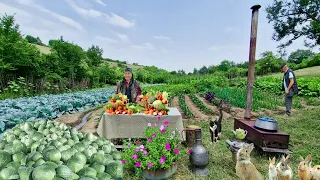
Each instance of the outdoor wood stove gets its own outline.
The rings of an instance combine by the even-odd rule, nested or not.
[[[246,138],[248,140],[252,142],[262,150],[262,151],[267,152],[289,153],[291,153],[292,152],[288,149],[289,143],[289,139],[290,135],[282,131],[270,131],[264,130],[257,128],[254,126],[255,122],[255,120],[238,119],[236,117],[234,120],[234,129],[240,128],[248,131]]]
[[[287,133],[280,131],[268,131],[256,128],[254,125],[256,121],[251,119],[252,98],[252,94],[254,82],[255,56],[256,50],[257,33],[258,21],[258,10],[262,7],[259,5],[255,5],[251,7],[252,11],[251,26],[250,47],[249,52],[248,75],[247,90],[247,98],[245,114],[243,119],[235,119],[234,124],[234,130],[240,128],[248,131],[246,139],[252,142],[259,147],[264,151],[268,152],[291,153],[288,149],[289,141],[289,136]]]

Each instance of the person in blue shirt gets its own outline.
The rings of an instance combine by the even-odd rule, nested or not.
[[[288,68],[288,67],[285,62],[283,62],[280,67],[281,71],[285,73],[284,74],[282,82],[282,90],[286,91],[285,92],[285,99],[286,109],[286,113],[289,117],[291,114],[291,109],[293,96],[296,94],[298,94],[298,87],[295,75],[292,69]]]

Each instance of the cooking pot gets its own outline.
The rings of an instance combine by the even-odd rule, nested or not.
[[[258,118],[255,123],[255,127],[265,130],[273,131],[277,131],[279,129],[277,120],[267,117],[258,117]]]

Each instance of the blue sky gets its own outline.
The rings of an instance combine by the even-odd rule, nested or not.
[[[86,49],[93,44],[98,45],[104,50],[104,57],[122,60],[132,63],[136,62],[145,65],[154,65],[164,69],[171,70],[183,69],[187,72],[192,71],[194,67],[199,68],[205,65],[215,65],[226,59],[236,62],[248,61],[251,18],[251,6],[257,4],[262,6],[259,12],[258,34],[257,41],[257,52],[256,56],[258,59],[263,51],[276,51],[277,43],[271,39],[273,30],[266,18],[265,7],[273,0],[204,0],[200,1],[190,0],[140,0],[136,1],[130,0],[14,0],[0,0],[0,14],[11,14],[16,13],[16,19],[23,34],[28,34],[40,37],[46,45],[50,39],[58,39],[62,34],[64,39],[75,43]],[[297,49],[306,49],[303,45],[303,39],[299,39],[286,50],[290,52]]]

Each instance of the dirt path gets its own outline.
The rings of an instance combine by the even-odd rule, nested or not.
[[[179,105],[179,100],[177,96],[173,97],[173,98],[171,102],[171,107],[176,107],[178,109],[182,116],[183,121],[187,121],[188,117],[186,116],[182,110]]]
[[[198,121],[208,120],[209,117],[200,111],[196,106],[188,95],[184,95],[185,99],[185,102],[189,109],[195,117],[195,120]]]
[[[200,101],[202,101],[206,107],[210,109],[214,112],[216,116],[219,116],[219,111],[217,106],[215,106],[207,101],[208,100],[204,100],[206,99],[202,97],[197,94],[196,95]],[[225,120],[232,119],[232,115],[224,111],[223,112],[223,120]]]
[[[82,132],[88,133],[92,133],[96,135],[97,135],[97,127],[99,123],[101,116],[104,110],[104,108],[100,108],[100,109],[93,111],[91,115],[88,117],[87,122],[80,130]]]
[[[80,113],[70,114],[63,115],[60,117],[55,119],[55,121],[63,123],[71,126],[75,126],[79,124],[80,123],[83,112],[78,112]]]

